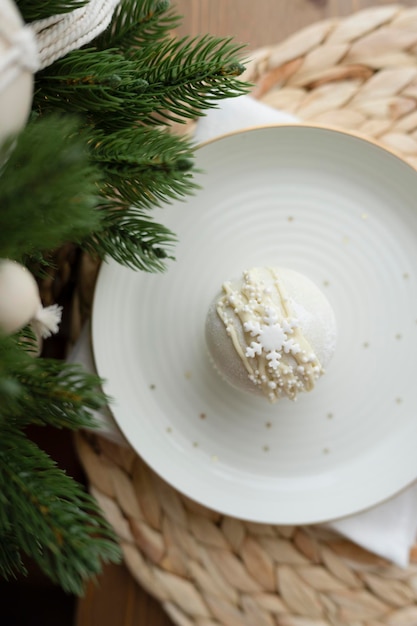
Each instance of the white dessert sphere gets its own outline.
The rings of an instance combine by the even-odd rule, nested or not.
[[[216,369],[233,387],[252,393],[266,396],[272,403],[282,397],[296,398],[299,392],[312,390],[316,381],[323,373],[335,350],[337,331],[336,321],[333,309],[327,298],[311,279],[295,271],[280,267],[259,267],[243,272],[241,277],[224,283],[221,292],[217,294],[209,306],[205,331],[208,350]]]

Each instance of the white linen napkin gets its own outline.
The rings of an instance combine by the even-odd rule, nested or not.
[[[406,567],[409,562],[409,553],[417,534],[417,482],[387,501],[366,511],[324,525],[338,532],[364,548],[387,559],[400,567]],[[230,132],[258,126],[288,123],[297,123],[298,119],[287,113],[278,111],[256,101],[249,96],[244,95],[236,98],[224,100],[218,108],[212,110],[198,122],[194,137],[195,143],[202,143],[215,137]],[[70,361],[81,363],[90,373],[95,371],[92,355],[89,324],[84,329],[70,356]],[[120,444],[128,444],[117,426],[109,410],[96,413],[101,434]]]

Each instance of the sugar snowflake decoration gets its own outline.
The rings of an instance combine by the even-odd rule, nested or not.
[[[265,307],[265,314],[262,320],[263,324],[253,320],[245,322],[243,326],[245,331],[250,333],[251,337],[256,337],[258,341],[253,341],[246,349],[245,355],[252,358],[265,352],[270,367],[276,371],[282,358],[282,353],[295,355],[301,353],[301,347],[294,339],[287,336],[293,334],[294,330],[297,325],[297,320],[293,318],[279,320],[278,312],[271,307]]]
[[[219,314],[225,324],[228,334],[240,337],[239,342],[243,340],[242,353],[250,380],[256,385],[261,387],[272,402],[285,395],[294,400],[299,391],[308,391],[314,386],[314,382],[323,372],[320,363],[300,330],[300,321],[290,314],[288,300],[285,296],[276,276],[274,276],[273,287],[258,280],[249,272],[245,272],[243,283],[240,290],[232,289],[230,283],[224,285],[225,295],[218,308]],[[232,310],[234,315],[229,315]]]

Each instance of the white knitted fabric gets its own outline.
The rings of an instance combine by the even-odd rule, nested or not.
[[[91,41],[106,29],[110,22],[114,11],[121,0],[92,0],[87,4],[69,13],[50,17],[30,24],[30,28],[36,37],[39,59],[38,70],[43,69],[71,51],[77,49]]]

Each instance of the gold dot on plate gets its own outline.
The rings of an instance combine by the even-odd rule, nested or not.
[[[400,340],[402,339],[402,335],[401,333],[397,333],[395,336],[395,339]]]
[[[198,446],[199,448],[199,443],[196,441],[193,442],[193,447],[197,448]]]
[[[154,384],[150,384],[149,387],[150,390],[152,390],[156,389],[156,385]]]
[[[185,371],[184,375],[186,379],[190,380],[192,375],[191,372],[187,370],[188,371]]]
[[[328,447],[324,447],[326,448],[323,448],[322,453],[325,454],[329,454],[330,450]]]
[[[263,449],[264,452],[269,452],[270,448],[268,445],[264,445],[262,449]]]
[[[343,244],[348,244],[350,242],[350,238],[347,236],[343,236],[342,240]]]
[[[170,434],[172,433],[172,429],[171,427],[167,427],[166,430],[167,433]]]
[[[216,455],[212,455],[211,457],[211,461],[213,462],[217,462],[218,460],[218,456]]]
[[[328,280],[324,280],[323,283],[324,286],[327,287],[331,284],[330,283]]]
[[[368,214],[366,213],[362,213],[361,215],[361,219],[363,220],[367,220],[368,218]]]
[[[410,277],[409,273],[405,272],[403,274],[403,278],[406,280],[408,280]]]
[[[288,216],[287,220],[289,221],[287,222],[291,222],[294,221],[294,217],[292,216]]]
[[[270,428],[272,428],[272,423],[269,421],[265,423],[265,427],[269,429]]]
[[[207,416],[206,413],[202,412],[199,414],[199,418],[203,420],[206,419]]]
[[[397,397],[395,400],[396,404],[402,404],[403,400],[401,397]]]
[[[327,414],[327,418],[329,419],[333,419],[334,415],[332,412],[328,412]]]
[[[363,344],[363,348],[367,349],[367,347],[368,349],[370,345],[368,341],[365,341]]]

